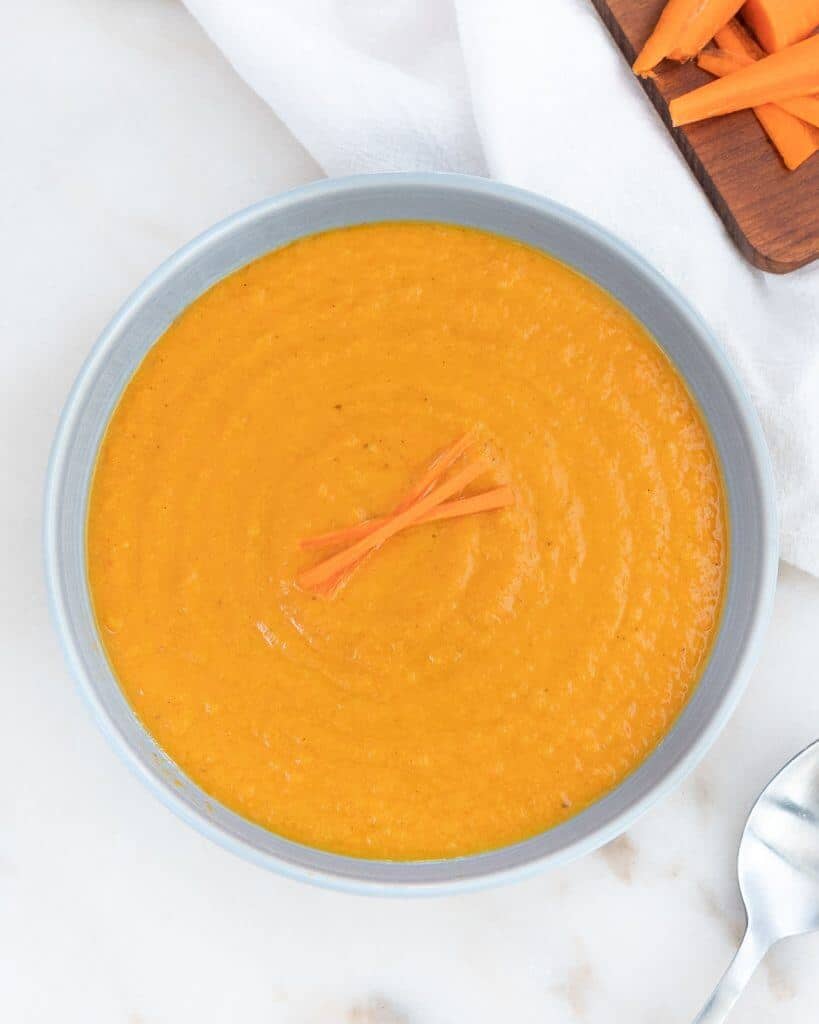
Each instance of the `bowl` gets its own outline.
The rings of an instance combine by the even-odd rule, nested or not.
[[[386,174],[321,181],[259,203],[224,220],[181,249],[150,276],[118,312],[95,345],[70,394],[54,442],[46,485],[44,539],[46,573],[54,619],[69,665],[101,729],[124,760],[169,808],[204,834],[258,864],[295,878],[348,890],[393,895],[447,892],[473,888],[569,861],[605,843],[624,831],[649,805],[676,785],[704,754],[734,709],[758,654],[771,607],[777,568],[777,524],[771,466],[760,426],[748,398],[706,326],[677,292],[637,254],[598,226],[547,199],[483,179],[441,174]],[[321,851],[281,838],[218,804],[180,772],[141,725],[120,690],[97,636],[86,571],[85,528],[90,483],[97,450],[113,407],[144,355],[179,313],[219,279],[270,250],[305,235],[337,227],[393,219],[431,220],[481,228],[525,242],[559,258],[608,290],[648,328],[682,374],[708,422],[721,463],[727,495],[731,551],[725,604],[719,632],[699,684],[673,728],[649,758],[614,790],[575,817],[527,841],[476,855],[442,860],[395,862],[359,859]]]

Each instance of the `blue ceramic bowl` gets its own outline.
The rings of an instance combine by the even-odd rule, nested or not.
[[[345,889],[393,895],[463,890],[522,875],[581,856],[623,832],[649,805],[676,785],[704,754],[734,709],[758,654],[771,607],[777,567],[777,527],[771,466],[760,426],[748,398],[706,326],[674,289],[636,254],[597,225],[541,197],[481,179],[453,175],[391,174],[322,181],[262,202],[223,221],[181,249],[142,284],[103,332],[73,387],[55,438],[46,487],[44,540],[46,570],[54,618],[70,666],[102,730],[125,761],[172,810],[207,836],[261,865],[293,877]],[[85,530],[89,485],[100,439],[120,394],[147,351],[183,309],[221,278],[263,254],[301,236],[342,226],[392,219],[428,220],[478,227],[523,241],[561,259],[604,287],[644,323],[685,378],[708,423],[722,464],[729,505],[731,556],[726,603],[716,643],[700,683],[672,730],[649,758],[611,793],[572,819],[527,841],[478,855],[422,862],[385,862],[335,855],[288,841],[244,819],[212,800],[172,763],[138,721],[124,697],[102,650],[92,613],[85,560]]]

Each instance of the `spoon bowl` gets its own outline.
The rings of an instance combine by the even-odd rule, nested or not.
[[[751,812],[743,834],[738,858],[739,884],[748,913],[749,927],[778,939],[819,929],[819,742],[813,744],[786,765],[763,792]]]
[[[742,835],[738,858],[739,884],[747,915],[747,928],[739,950],[705,1007],[695,1019],[694,1024],[715,1024],[724,1020],[756,967],[770,947],[782,938],[819,930],[819,742],[815,742],[786,764],[761,794],[751,812]]]

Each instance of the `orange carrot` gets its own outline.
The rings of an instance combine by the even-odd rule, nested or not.
[[[370,534],[380,525],[389,520],[392,516],[385,516],[363,520],[354,525],[301,539],[298,545],[304,550],[318,550],[350,543]]]
[[[487,463],[481,459],[465,467],[448,480],[440,484],[410,507],[391,517],[369,535],[360,539],[349,547],[299,575],[297,581],[302,588],[309,589],[323,584],[382,544],[401,530],[417,522],[424,515],[463,489],[488,468]]]
[[[793,170],[819,150],[819,133],[777,105],[765,104],[754,108],[754,113],[788,169]],[[734,19],[716,34],[715,40],[723,56],[727,54],[743,59],[758,60],[764,56],[764,51],[739,22]],[[717,72],[712,68],[712,74]]]
[[[709,83],[673,100],[670,105],[672,124],[679,126],[744,109],[819,92],[819,36],[814,36],[783,50],[766,57],[723,78]]]
[[[514,504],[514,494],[509,486],[504,485],[476,495],[449,502],[445,502],[416,522],[412,526],[430,522],[496,510]],[[338,588],[367,556],[359,560],[337,574],[323,584],[313,588],[315,593],[327,596],[335,592]]]
[[[509,485],[502,485],[475,495],[443,503],[416,522],[420,523],[440,521],[488,511],[492,511],[515,504],[514,493]]]
[[[469,432],[451,445],[437,454],[419,480],[394,508],[391,515],[395,515],[409,507],[428,492],[444,473],[467,449],[473,442],[473,435]],[[377,520],[370,519],[350,527],[305,539],[299,542],[302,549],[315,549],[353,541],[367,535],[375,529],[374,523],[380,523],[391,517],[382,517]]]
[[[736,19],[732,19],[715,34],[715,42],[722,51],[741,56],[745,55],[755,60],[759,60],[765,56],[765,52],[742,24]]]
[[[719,49],[703,50],[697,57],[697,63],[700,68],[717,77],[724,77],[752,64],[755,63],[754,58],[744,55],[740,55]]]
[[[678,43],[670,56],[677,60],[687,60],[697,55],[724,25],[733,18],[742,6],[743,0],[705,0],[700,9],[689,21],[681,33]]]
[[[785,111],[812,126],[819,128],[819,97],[805,96],[782,101],[778,104]]]
[[[766,51],[771,52],[783,49],[807,37],[819,24],[819,0],[747,0],[742,10],[742,16]]]
[[[633,67],[634,72],[642,77],[648,76],[656,66],[678,46],[685,28],[707,2],[707,0],[668,0],[653,31],[635,60]]]
[[[420,518],[413,525],[444,520],[502,508],[514,503],[514,496],[510,486],[503,485],[476,495],[443,503]],[[376,528],[389,520],[393,516],[385,516],[364,521],[351,527],[319,535],[300,541],[300,546],[306,550],[316,550],[351,543],[373,532]]]
[[[706,50],[699,54],[697,62],[702,69],[718,77],[723,77],[734,72],[747,65],[754,62],[752,58],[746,55],[740,55],[721,50]],[[813,126],[819,127],[819,98],[810,96],[779,101],[776,105],[795,117],[800,119]]]

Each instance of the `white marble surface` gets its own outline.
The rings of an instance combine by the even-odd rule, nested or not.
[[[522,884],[458,898],[414,902],[378,901],[315,890],[266,874],[212,845],[170,815],[126,772],[98,735],[67,675],[48,619],[39,553],[40,497],[49,444],[66,391],[95,336],[125,295],[156,263],[213,220],[262,196],[316,176],[319,170],[263,105],[242,85],[180,7],[170,1],[36,3],[5,9],[0,74],[2,125],[0,468],[4,541],[0,548],[0,751],[0,1019],[17,1024],[180,1024],[240,1020],[245,1024],[494,1024],[498,1022],[688,1022],[732,953],[743,919],[735,881],[735,849],[747,808],[775,768],[819,733],[819,582],[784,568],[764,656],[734,720],[687,784],[616,843],[583,861]],[[815,1021],[819,1007],[819,936],[784,943],[761,969],[734,1015],[738,1024]]]

